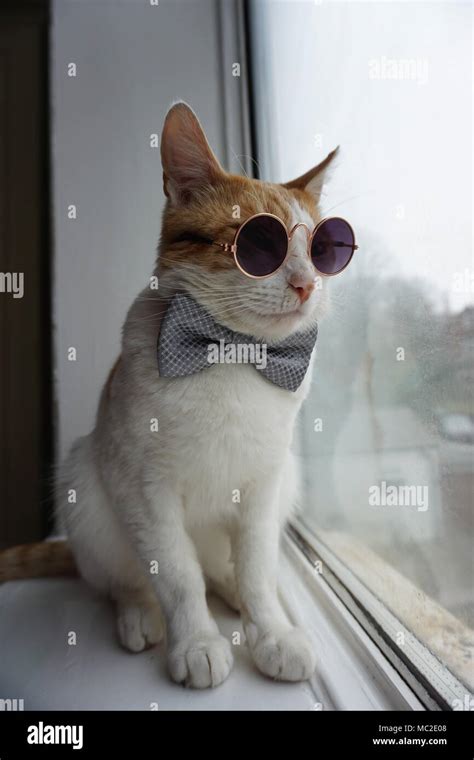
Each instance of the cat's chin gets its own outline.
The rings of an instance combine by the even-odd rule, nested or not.
[[[249,309],[247,313],[239,317],[238,324],[228,325],[235,331],[254,336],[258,338],[274,342],[285,339],[294,333],[302,331],[314,325],[316,321],[314,310],[307,312],[301,309],[286,312],[264,313],[259,313]]]
[[[187,290],[216,320],[231,330],[252,337],[261,342],[274,343],[285,339],[293,334],[312,327],[325,314],[327,298],[311,299],[303,304],[297,305],[285,311],[272,310],[264,311],[246,304],[238,303],[235,310],[227,307],[223,315],[219,299],[214,300],[213,296],[188,286]]]

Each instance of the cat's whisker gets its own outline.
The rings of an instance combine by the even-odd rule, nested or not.
[[[344,204],[360,198],[366,196],[374,195],[374,191],[368,191],[365,193],[360,193],[346,198],[342,200],[330,207],[324,209],[324,215],[326,216],[332,211],[340,206]]]
[[[249,160],[257,169],[258,174],[260,174],[260,167],[258,161],[248,154],[237,154],[232,149],[232,153],[234,157],[238,162],[244,175],[249,179],[249,175],[246,170],[240,159],[240,156]]]

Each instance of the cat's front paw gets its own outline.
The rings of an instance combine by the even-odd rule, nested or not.
[[[168,664],[170,675],[175,682],[194,688],[202,688],[215,687],[224,681],[229,674],[233,664],[233,658],[229,641],[219,634],[203,634],[191,637],[172,646],[168,656]]]
[[[309,679],[315,671],[316,659],[311,646],[304,632],[298,628],[288,628],[265,631],[260,631],[255,624],[251,623],[245,627],[247,638],[252,654],[255,663],[262,673],[278,680],[289,681],[301,681]]]

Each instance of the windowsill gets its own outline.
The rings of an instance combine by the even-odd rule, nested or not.
[[[51,579],[13,582],[0,585],[0,650],[8,653],[0,669],[0,698],[23,699],[25,710],[150,710],[157,702],[159,710],[418,710],[424,707],[321,577],[311,572],[290,540],[285,537],[280,565],[282,601],[291,619],[302,626],[313,642],[318,662],[316,674],[309,682],[294,684],[275,682],[260,675],[253,665],[245,644],[239,617],[218,600],[211,597],[210,604],[221,631],[230,641],[237,630],[241,635],[241,644],[233,646],[234,668],[226,682],[214,690],[195,691],[173,684],[167,676],[163,645],[135,656],[126,652],[117,643],[112,605],[90,590],[83,582],[69,579]],[[73,646],[67,644],[69,632],[75,632],[77,643]]]
[[[67,579],[53,579],[11,582],[0,586],[0,651],[7,653],[0,667],[0,698],[24,699],[24,710],[151,710],[150,703],[158,703],[158,710],[313,710],[315,699],[310,683],[290,684],[273,682],[259,674],[253,666],[245,645],[239,618],[217,599],[211,599],[211,607],[222,633],[231,640],[234,631],[240,631],[242,643],[233,647],[235,661],[233,670],[226,682],[216,689],[200,691],[186,689],[171,682],[166,672],[163,646],[138,654],[131,654],[121,649],[115,638],[115,622],[111,604],[94,594],[83,582]],[[69,631],[75,631],[77,638],[77,646],[69,646],[67,640]]]

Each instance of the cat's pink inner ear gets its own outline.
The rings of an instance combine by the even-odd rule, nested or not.
[[[317,202],[321,194],[323,185],[329,180],[334,164],[334,160],[338,154],[339,146],[334,150],[320,163],[296,179],[286,183],[283,186],[289,189],[295,189],[304,190],[312,195]]]
[[[173,203],[185,203],[195,191],[216,182],[224,173],[209,145],[204,132],[195,114],[187,104],[181,102],[176,104],[168,111],[163,128],[161,143],[161,152],[163,171],[164,192]]]

